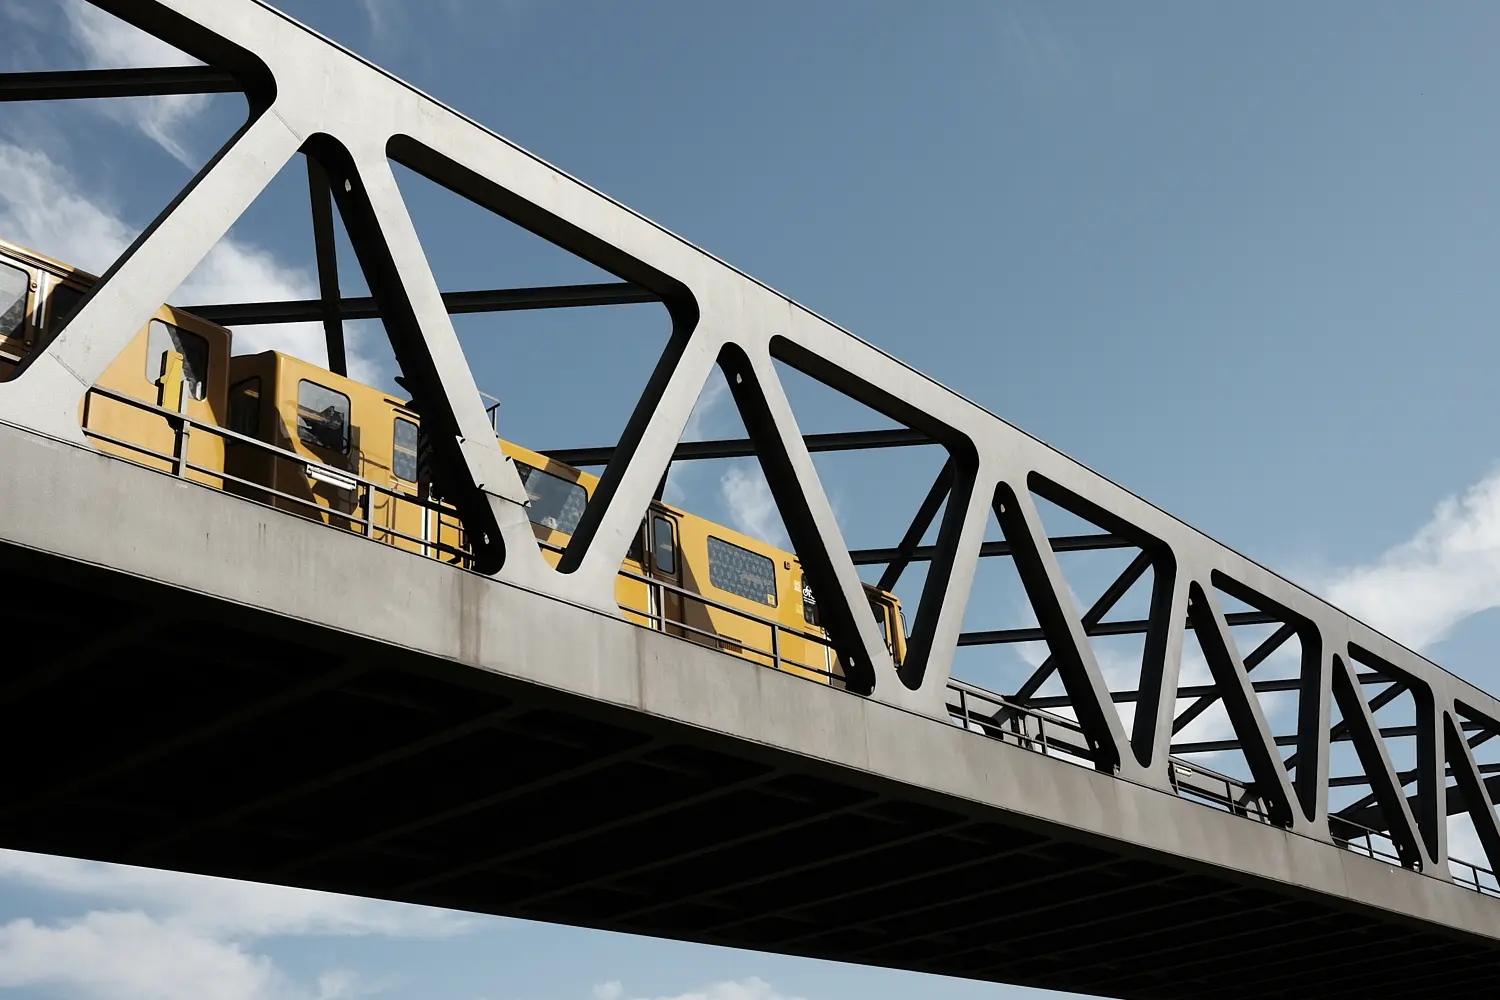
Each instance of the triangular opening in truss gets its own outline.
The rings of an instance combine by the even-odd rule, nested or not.
[[[1150,741],[1151,716],[1137,711],[1144,705],[1150,707],[1160,686],[1145,670],[1152,639],[1165,644],[1168,608],[1165,603],[1153,610],[1153,601],[1170,602],[1170,592],[1157,594],[1157,574],[1153,553],[1142,545],[1149,540],[1114,530],[1087,514],[1088,506],[1081,498],[1055,485],[1036,482],[1030,495],[1069,592],[1069,596],[1125,730],[1138,741]],[[1149,745],[1138,752],[1144,760],[1149,758]],[[1170,579],[1161,585],[1170,588]]]
[[[420,416],[397,384],[398,369],[377,307],[350,297],[349,285],[362,292],[368,285],[353,254],[321,160],[298,154],[283,167],[171,297],[172,304],[126,349],[85,403],[85,431],[103,450],[403,549],[469,565],[472,549],[456,510],[429,496],[420,445]],[[330,370],[330,347],[344,352],[347,375]],[[351,303],[361,319],[339,320]],[[345,170],[340,180],[353,188],[352,172]]]
[[[616,591],[628,620],[768,666],[818,681],[836,681],[843,675],[820,626],[815,599],[803,593],[801,568],[790,546],[790,537],[721,370],[715,367],[707,376],[666,474],[660,477]]]
[[[434,152],[408,143],[393,149],[391,167],[405,207],[444,300],[448,318],[498,432],[522,474],[537,542],[549,562],[556,565],[569,545],[597,480],[650,381],[674,329],[672,318],[656,295],[505,216],[503,207],[484,200],[493,186]]]
[[[1317,814],[1317,755],[1322,725],[1316,713],[1322,686],[1319,662],[1303,658],[1303,636],[1309,626],[1267,598],[1231,580],[1215,576],[1213,592],[1255,702],[1275,742],[1276,757],[1308,817]],[[1184,729],[1205,706],[1220,703],[1223,695],[1204,661],[1196,657],[1191,661],[1194,683],[1208,686],[1206,691],[1189,688],[1196,697],[1175,714],[1174,729]]]
[[[825,636],[843,683],[862,692],[879,685],[917,687],[929,679],[928,664],[938,662],[937,671],[947,676],[946,653],[934,653],[933,638],[960,525],[944,515],[947,488],[933,485],[949,454],[934,441],[919,448],[929,467],[914,499],[901,496],[912,480],[911,456],[868,445],[895,435],[905,441],[932,439],[902,425],[874,391],[860,384],[835,386],[823,380],[824,362],[795,345],[776,341],[770,357],[756,360],[734,345],[723,350],[719,360],[728,391],[752,442],[768,498],[779,512],[796,589],[804,604],[798,623],[807,633]],[[871,545],[885,533],[892,535],[883,547],[894,548],[909,535],[907,566],[919,556],[939,560],[940,572],[901,573]],[[907,498],[913,513],[935,489],[926,524],[913,525],[912,512],[901,513]],[[925,536],[932,540],[925,553],[916,551]],[[896,594],[903,575],[905,600]]]
[[[1011,614],[1005,628],[965,623],[964,644],[1009,647],[990,659],[990,671],[1004,671],[1005,716],[1030,733],[1032,729],[1046,737],[1026,745],[1092,767],[1112,771],[1124,762],[1115,756],[1115,746],[1123,756],[1131,752],[1117,706],[1099,668],[1094,645],[1083,622],[1084,598],[1074,593],[1061,568],[1052,535],[1037,508],[1031,489],[1002,481],[991,502],[992,525],[985,549],[994,555],[994,566],[983,569],[970,609],[995,612],[994,599]],[[1119,583],[1123,595],[1134,579]],[[1098,534],[1097,530],[1073,532],[1077,535]]]
[[[896,595],[909,619],[915,617],[951,492],[953,473],[947,449],[878,411],[783,362],[774,363],[843,536],[865,583]]]
[[[0,193],[0,239],[14,246],[0,245],[0,378],[14,377],[18,365],[54,340],[98,283],[94,277],[109,275],[131,246],[246,124],[250,103],[235,81],[184,52],[83,1],[36,11],[7,23],[8,51],[22,54],[17,70],[41,73],[89,71],[86,88],[40,80],[27,92],[8,90],[4,123],[0,130],[0,159],[8,164],[6,183]],[[170,96],[75,96],[138,92],[151,86],[204,89]],[[51,260],[31,259],[22,249]],[[189,205],[176,218],[187,219]]]
[[[1449,871],[1457,882],[1492,894],[1500,891],[1497,874],[1500,870],[1500,720],[1490,718],[1460,703],[1455,716],[1446,721],[1450,729],[1444,733],[1447,778],[1445,792],[1448,821]],[[1457,745],[1461,739],[1466,747]]]
[[[1388,857],[1418,868],[1423,842],[1428,853],[1435,850],[1435,831],[1423,827],[1422,810],[1430,795],[1442,795],[1442,788],[1426,789],[1417,769],[1417,708],[1412,686],[1401,672],[1361,649],[1350,648],[1351,658],[1334,671],[1333,700],[1336,720],[1332,729],[1335,751],[1331,755],[1331,775],[1339,775],[1343,765],[1365,781],[1349,785],[1348,792],[1330,787],[1330,824],[1336,837],[1359,849],[1384,843]],[[1353,755],[1339,749],[1340,743],[1352,747]]]
[[[1255,689],[1256,670],[1277,646],[1253,645],[1247,655],[1232,630],[1247,604],[1225,591],[1226,580],[1216,578],[1208,587],[1196,581],[1189,586],[1188,630],[1184,640],[1182,676],[1173,725],[1173,773],[1178,792],[1239,814],[1284,826],[1293,822],[1297,809],[1310,810],[1291,782],[1275,724],[1267,713],[1263,693]]]

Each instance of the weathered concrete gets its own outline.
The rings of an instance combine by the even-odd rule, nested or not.
[[[69,704],[103,700],[82,714],[104,712],[130,674],[149,692],[150,730],[83,749],[0,801],[0,843],[94,856],[939,972],[1133,996],[1333,996],[1378,980],[1392,996],[1459,987],[1500,959],[1500,900],[979,736],[925,717],[814,684],[64,443],[0,425],[0,529],[9,589],[57,596],[43,612],[75,626],[63,643],[24,643],[0,677],[3,730],[87,741]],[[495,791],[510,807],[457,842],[411,842],[386,854],[360,856],[358,845],[399,822],[432,823],[421,803],[395,802],[323,823],[300,812],[257,830],[255,803],[316,799],[355,772],[375,779],[382,754],[398,754],[362,722],[344,734],[372,748],[351,758],[309,741],[305,753],[334,755],[266,785],[264,772],[198,774],[188,749],[231,738],[227,751],[254,757],[264,744],[232,737],[241,717],[265,718],[369,672],[408,676],[453,693],[463,733],[518,717],[544,750],[513,741],[511,755],[442,764],[492,774],[590,742],[589,726],[619,735],[573,763],[577,770],[688,746],[692,763],[654,761],[618,803],[596,805],[611,851],[601,852],[561,797],[546,800],[559,825],[527,811],[526,798],[574,779],[555,775]],[[156,676],[140,662],[156,656],[194,667],[200,648],[202,672],[232,652],[238,694],[209,719],[175,706],[174,675]],[[142,616],[175,607],[154,636],[127,635],[136,657],[87,652],[68,662],[69,642],[98,643]],[[671,841],[704,803],[737,815],[735,832]],[[205,623],[234,650],[176,643],[177,617]],[[262,685],[258,669],[285,667],[289,648],[319,665]],[[401,744],[403,768],[426,753],[408,744],[458,739],[439,728]],[[762,829],[746,799],[777,787]],[[495,838],[518,860],[495,862],[475,847]],[[781,833],[797,827],[822,833],[789,849]],[[433,816],[478,800],[465,793],[432,805]],[[886,884],[898,870],[911,897],[895,903]],[[1018,927],[1037,928],[1025,949],[1006,950]],[[994,943],[976,945],[964,929],[989,924]],[[294,718],[273,732],[310,734],[315,724]],[[334,709],[318,709],[316,724],[341,732]],[[80,808],[115,828],[82,829]],[[171,809],[140,809],[160,788]],[[1057,911],[1088,932],[1045,923]],[[944,875],[958,849],[970,871]],[[36,700],[65,675],[75,684]],[[631,813],[632,794],[656,811]],[[80,806],[70,789],[96,789]]]

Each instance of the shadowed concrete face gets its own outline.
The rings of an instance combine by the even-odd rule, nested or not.
[[[0,803],[0,844],[686,939],[1125,997],[1251,996],[1424,995],[1486,978],[1500,952],[1500,901],[1150,788],[1016,749],[942,722],[812,683],[81,449],[0,426],[0,535],[7,586],[34,625],[16,636],[0,690],[5,750],[22,765]]]

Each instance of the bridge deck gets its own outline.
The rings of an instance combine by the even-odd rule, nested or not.
[[[18,617],[0,687],[0,741],[13,766],[0,807],[0,845],[701,941],[1122,997],[1442,996],[1489,979],[1500,957],[1500,900],[651,632],[50,439],[0,426],[0,564]]]

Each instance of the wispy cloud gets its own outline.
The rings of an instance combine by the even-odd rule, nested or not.
[[[1464,618],[1500,606],[1500,470],[1479,481],[1460,495],[1445,498],[1437,506],[1431,518],[1407,540],[1389,549],[1374,561],[1333,573],[1319,588],[1332,603],[1375,628],[1418,650],[1443,640]]]
[[[740,980],[717,982],[695,990],[671,996],[660,996],[653,1000],[803,1000],[803,998],[780,992],[770,984],[756,976]],[[627,995],[621,982],[612,981],[595,985],[592,992],[594,1000],[621,1000]],[[646,1000],[639,997],[632,997],[631,1000]]]
[[[1055,27],[1044,6],[1013,2],[997,9],[1003,63],[1025,88],[1038,96],[1047,97],[1065,92],[1078,86],[1083,70],[1083,63],[1078,49]]]
[[[43,151],[0,140],[0,235],[84,269],[100,274],[124,251],[139,232],[105,202],[91,198],[69,171]],[[172,297],[177,304],[315,298],[318,289],[312,274],[280,264],[269,252],[231,236],[222,239]],[[315,324],[287,324],[243,328],[234,332],[236,354],[275,349],[320,364],[326,364],[326,348],[321,327]],[[349,368],[352,378],[377,385],[383,377],[379,364],[362,347],[362,337],[349,332]]]
[[[737,461],[723,473],[719,483],[719,490],[733,527],[750,536],[784,547],[789,545],[779,512],[768,484],[759,466],[753,461]]]
[[[275,935],[368,935],[432,937],[459,934],[471,925],[463,918],[446,912],[287,888],[14,852],[0,852],[0,885],[24,886],[86,901],[91,907],[82,915],[45,922],[22,918],[0,925],[0,988],[46,987],[91,1000],[339,1000],[371,992],[374,987],[349,970],[329,967],[308,984],[295,981],[254,948],[256,940]]]
[[[82,0],[64,0],[63,9],[75,46],[98,68],[153,67],[198,64],[195,60],[173,47]],[[188,147],[184,129],[209,105],[210,95],[191,94],[109,100],[96,103],[100,111],[126,123],[132,123],[180,163],[196,169],[200,163]]]

